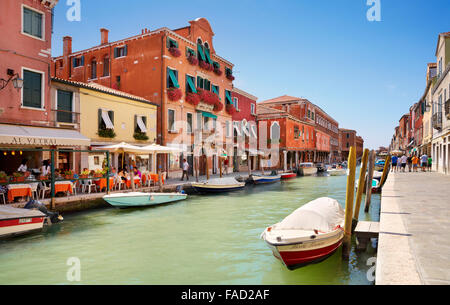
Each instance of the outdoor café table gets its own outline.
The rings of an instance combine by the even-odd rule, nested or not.
[[[12,202],[17,197],[24,197],[26,196],[31,197],[32,195],[32,189],[30,185],[26,184],[12,184],[7,186],[8,190],[8,201]]]
[[[59,182],[55,182],[55,194],[60,193],[58,192],[63,192],[65,193],[70,192],[72,195],[73,191],[73,187],[72,182],[68,181],[57,181]]]
[[[141,178],[140,180],[139,176],[135,176],[137,177],[134,177],[134,183],[137,184],[140,188],[141,184]],[[126,183],[127,187],[130,188],[131,186],[131,178],[127,178]]]
[[[107,182],[106,178],[100,178],[102,179],[93,180],[94,183],[98,186],[99,186],[100,191],[107,188]],[[110,190],[112,190],[114,185],[114,177],[110,177],[109,180],[110,181],[109,184]]]

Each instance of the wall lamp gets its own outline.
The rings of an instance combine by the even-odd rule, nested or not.
[[[9,77],[6,81],[4,78],[0,79],[0,90],[4,89],[9,83],[10,82],[12,81],[14,88],[19,89],[21,89],[23,86],[23,79],[21,78],[20,77],[18,73],[14,73],[14,70],[10,69],[7,69],[7,74]]]

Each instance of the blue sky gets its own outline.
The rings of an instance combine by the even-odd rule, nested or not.
[[[163,27],[174,29],[188,25],[188,21],[200,17],[208,18],[215,33],[214,46],[217,53],[235,64],[235,86],[259,97],[260,101],[286,94],[306,98],[318,105],[339,122],[341,128],[356,129],[365,140],[365,146],[371,148],[389,144],[394,129],[402,115],[408,111],[410,106],[419,100],[425,89],[426,63],[435,61],[435,50],[439,33],[450,31],[450,0],[381,0],[381,22],[369,22],[366,17],[368,8],[367,0],[238,0],[220,1],[216,0],[166,1],[140,0],[119,1],[103,0],[81,0],[81,22],[69,22],[66,18],[67,7],[66,0],[60,0],[55,10],[53,41],[53,56],[62,55],[62,36],[69,35],[73,37],[73,51],[99,45],[101,27],[110,29],[109,40],[113,41],[139,34],[144,27],[153,30]]]

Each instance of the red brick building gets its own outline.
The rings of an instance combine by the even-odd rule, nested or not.
[[[259,149],[262,151],[273,149],[277,139],[279,139],[279,150],[277,156],[271,164],[271,168],[282,168],[286,167],[291,169],[300,162],[312,162],[314,159],[314,154],[316,150],[316,138],[315,134],[314,123],[300,120],[286,110],[281,110],[263,105],[259,102],[257,105],[257,117],[260,142]],[[267,138],[267,146],[264,148],[265,143],[260,140],[264,138]],[[262,134],[263,130],[267,133]]]
[[[342,153],[342,157],[343,161],[344,161],[348,160],[349,150],[350,152],[350,147],[355,147],[356,149],[356,156],[358,160],[362,157],[364,146],[364,141],[362,137],[358,136],[357,137],[357,132],[355,130],[345,129],[340,128],[339,131],[339,138],[340,148]]]
[[[234,146],[233,162],[235,171],[248,171],[250,166],[250,170],[254,170],[258,168],[257,158],[256,154],[258,145],[257,141],[258,137],[258,134],[256,118],[256,103],[258,98],[244,91],[234,87],[232,93],[232,100],[236,111],[232,116],[233,124],[234,142],[235,148]]]
[[[53,59],[52,74],[58,78],[87,82],[94,82],[135,95],[140,96],[160,106],[158,111],[157,130],[157,142],[163,145],[180,147],[184,152],[183,156],[169,158],[168,162],[171,173],[181,174],[179,161],[185,156],[193,169],[193,156],[194,132],[201,140],[196,147],[201,156],[198,165],[201,174],[205,174],[207,168],[210,173],[216,173],[218,169],[217,157],[220,150],[212,152],[213,148],[221,146],[227,141],[225,134],[221,128],[231,122],[231,116],[228,112],[232,104],[233,76],[233,64],[216,54],[213,41],[214,33],[208,21],[203,17],[189,22],[189,26],[173,30],[162,28],[151,31],[145,28],[139,35],[113,42],[108,41],[108,30],[101,28],[99,45],[86,50],[72,52],[72,38],[68,36],[64,38],[64,51],[62,56]],[[210,138],[208,143],[203,141]]]

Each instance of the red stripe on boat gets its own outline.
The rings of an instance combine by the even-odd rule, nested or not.
[[[4,220],[0,220],[0,227],[6,227],[23,225],[39,223],[41,223],[44,221],[44,217],[31,217],[29,218],[12,219]]]
[[[312,250],[296,251],[288,251],[280,252],[281,257],[284,263],[288,266],[292,266],[300,264],[313,262],[324,257],[328,255],[337,249],[342,243],[342,239],[336,243],[332,245],[322,248]]]

